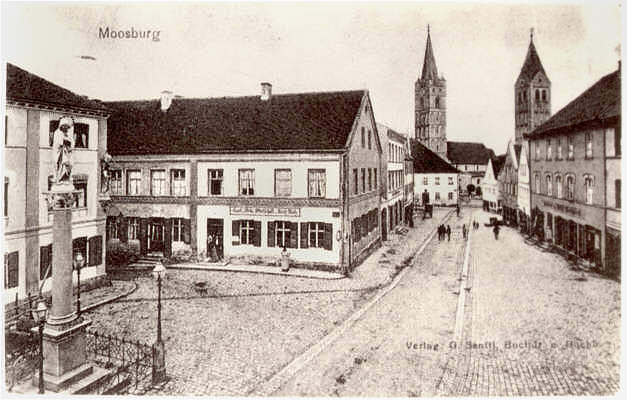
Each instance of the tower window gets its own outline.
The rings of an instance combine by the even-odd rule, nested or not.
[[[440,100],[439,96],[435,98],[435,108],[440,108]]]
[[[540,91],[537,89],[536,88],[535,95],[535,100],[538,101],[540,100]]]
[[[542,90],[542,101],[547,101],[547,94],[546,90]]]

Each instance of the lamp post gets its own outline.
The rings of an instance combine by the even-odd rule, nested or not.
[[[81,268],[83,267],[84,263],[84,259],[81,253],[79,252],[78,252],[75,257],[74,264],[75,269],[77,270],[77,310],[76,312],[77,316],[80,316],[80,276]]]
[[[158,291],[157,314],[157,340],[153,347],[153,361],[152,380],[153,384],[161,382],[166,378],[165,359],[165,351],[164,344],[162,340],[161,317],[161,292],[162,280],[165,276],[166,270],[162,263],[158,262],[152,272],[157,281]]]
[[[39,348],[40,352],[39,357],[39,370],[38,393],[40,394],[44,394],[43,362],[44,358],[43,353],[43,331],[47,315],[48,308],[44,299],[43,298],[38,301],[37,308],[32,310],[32,314],[33,318],[38,325],[39,329]]]

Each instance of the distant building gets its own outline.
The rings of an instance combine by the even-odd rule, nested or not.
[[[381,209],[382,239],[387,241],[387,232],[391,232],[395,227],[405,221],[406,175],[405,170],[407,142],[407,137],[397,132],[382,124],[377,124],[377,129],[383,150],[382,161],[384,167],[382,179],[382,200]]]
[[[605,76],[525,137],[530,142],[531,202],[534,233],[541,238],[549,237],[565,256],[578,259],[614,274],[620,274],[620,255],[621,175],[620,168],[621,148],[621,82],[620,69]]]
[[[204,259],[237,259],[257,258],[267,263],[277,259],[283,246],[287,247],[294,265],[340,271],[354,266],[380,244],[380,187],[382,180],[382,153],[368,92],[363,90],[325,93],[272,94],[271,85],[263,83],[261,96],[197,99],[175,98],[168,91],[158,100],[106,103],[112,111],[109,126],[109,149],[117,169],[113,171],[113,198],[117,211],[109,215],[109,241],[131,242],[142,255],[155,253],[167,258],[180,252],[194,254]]]
[[[469,184],[479,188],[485,175],[485,171],[488,161],[495,156],[493,151],[481,143],[471,142],[461,142],[447,141],[447,159],[460,173],[460,178],[459,183],[461,192],[466,192]]]
[[[5,267],[4,276],[4,302],[14,300],[16,294],[23,299],[28,293],[36,294],[42,286],[44,291],[50,288],[50,280],[44,279],[51,276],[52,252],[52,212],[43,193],[50,189],[52,175],[55,168],[52,151],[52,135],[57,128],[60,117],[69,116],[74,120],[73,183],[77,192],[72,213],[73,253],[81,253],[85,260],[85,267],[82,271],[82,279],[88,279],[104,275],[105,271],[103,238],[105,234],[105,215],[98,202],[100,183],[99,160],[106,151],[107,111],[101,103],[87,99],[7,62],[4,164],[4,232]]]
[[[521,146],[517,175],[517,183],[518,187],[517,194],[517,204],[518,214],[517,219],[519,227],[522,232],[528,233],[529,231],[531,211],[530,186],[530,174],[527,151],[525,146]]]
[[[481,184],[483,200],[483,206],[484,210],[498,213],[502,213],[502,200],[501,193],[499,189],[499,183],[497,178],[505,162],[506,153],[490,159],[487,164],[484,178]]]
[[[459,171],[450,164],[416,140],[411,140],[412,153],[414,173],[414,200],[417,205],[424,206],[423,197],[423,193],[427,192],[430,204],[439,205],[447,205],[452,206],[457,204],[458,200],[458,181]]]
[[[515,226],[518,224],[518,168],[522,145],[516,144],[511,139],[508,143],[507,151],[504,164],[498,176],[499,185],[502,201],[502,210],[503,220],[508,224]]]

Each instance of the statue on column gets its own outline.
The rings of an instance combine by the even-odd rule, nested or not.
[[[53,153],[55,165],[55,169],[54,180],[55,184],[61,185],[72,184],[71,178],[72,162],[72,151],[74,147],[74,120],[70,117],[62,117],[59,121],[59,125],[53,136]]]
[[[110,172],[112,157],[108,152],[106,152],[101,159],[101,190],[102,193],[105,194],[109,193],[110,187],[110,181],[111,179]]]

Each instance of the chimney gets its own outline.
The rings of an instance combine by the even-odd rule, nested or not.
[[[267,101],[271,99],[272,93],[272,87],[271,83],[267,82],[262,82],[261,85],[261,100],[263,101]]]
[[[165,90],[161,92],[161,96],[160,100],[161,110],[164,112],[168,110],[171,105],[173,97],[173,92],[168,90]]]

